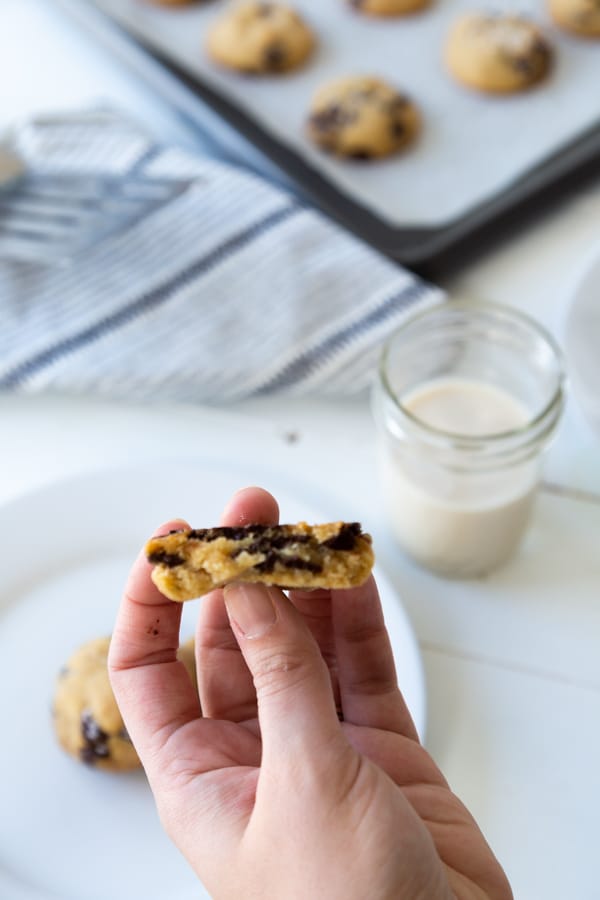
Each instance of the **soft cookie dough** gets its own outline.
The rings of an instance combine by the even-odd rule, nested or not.
[[[314,143],[324,150],[343,157],[362,160],[388,156],[402,149],[413,140],[419,129],[420,118],[416,107],[408,97],[378,78],[365,76],[341,78],[318,89],[313,99],[307,123],[308,134]]]
[[[554,20],[559,26],[580,36],[594,38],[600,37],[600,0],[549,0],[549,10]]]
[[[350,5],[361,12],[369,15],[387,17],[399,16],[418,11],[429,5],[430,0],[349,0]]]
[[[517,16],[482,14],[469,14],[459,18],[450,32],[446,48],[446,56],[448,67],[457,80],[470,87],[487,92],[509,93],[523,90],[545,77],[549,70],[552,57],[551,47],[542,33],[532,22]]]
[[[104,637],[89,641],[80,647],[69,659],[58,675],[53,707],[54,726],[59,743],[72,756],[82,762],[104,770],[121,771],[138,768],[141,764],[125,728],[110,685],[107,668],[107,659],[111,637]],[[181,646],[178,655],[196,685],[194,653],[194,643],[192,638]]]
[[[212,589],[232,581],[257,582],[291,588],[346,588],[362,584],[370,573],[374,560],[370,536],[363,533],[359,524],[338,522],[312,526],[302,522],[295,525],[222,527],[174,531],[164,536],[152,538],[145,547],[148,560],[154,564],[152,579],[162,593],[174,601],[182,601],[198,597]]]
[[[238,5],[219,19],[209,32],[207,40],[207,50],[212,59],[222,65],[241,72],[260,75],[280,73],[297,68],[304,63],[314,48],[315,39],[312,31],[292,8],[276,2],[261,2],[251,0]]]

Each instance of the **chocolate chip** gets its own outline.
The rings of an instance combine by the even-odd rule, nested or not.
[[[528,57],[510,57],[510,64],[514,70],[527,76],[531,75],[535,69],[535,67],[532,62]]]
[[[86,743],[80,750],[80,757],[84,762],[92,764],[97,758],[106,758],[110,756],[108,745],[108,735],[99,725],[89,710],[84,710],[81,715],[80,725],[81,729],[81,733]]]
[[[399,94],[389,100],[385,106],[388,112],[395,113],[404,111],[409,103],[408,97]]]
[[[108,736],[101,728],[88,710],[81,713],[81,730],[82,734],[87,741],[92,743],[101,740],[106,740]]]
[[[159,549],[148,555],[148,561],[153,564],[161,564],[171,568],[181,565],[185,563],[185,559],[177,554],[170,554],[163,550]]]
[[[338,129],[354,121],[356,117],[356,113],[344,108],[338,104],[332,104],[322,110],[314,113],[309,118],[309,124],[317,131],[321,131],[325,132]]]
[[[254,567],[256,571],[267,573],[272,573],[277,563],[285,568],[292,569],[300,569],[318,573],[322,571],[322,566],[318,563],[296,557],[287,557],[277,553],[270,553],[263,562],[258,564]]]
[[[266,2],[261,2],[257,4],[256,12],[259,16],[263,17],[267,17],[273,14],[275,8],[273,3]]]
[[[354,549],[356,542],[356,538],[361,535],[362,531],[360,523],[355,522],[343,524],[337,534],[323,542],[323,546],[327,547],[334,550],[349,551]]]
[[[397,121],[392,121],[390,124],[390,131],[393,137],[400,138],[404,136],[406,132],[406,129],[404,123]]]
[[[68,675],[70,670],[67,666],[63,666],[59,671],[58,676],[60,679],[64,679]]]
[[[123,728],[119,731],[117,736],[121,739],[131,744],[132,742],[126,728],[123,725]]]
[[[265,533],[259,536],[248,544],[244,546],[234,548],[231,554],[232,559],[244,552],[255,554],[260,553],[267,554],[275,550],[280,550],[291,547],[296,544],[305,544],[311,541],[312,537],[308,534],[292,534],[278,533],[276,528],[268,529]]]
[[[95,762],[96,758],[92,748],[87,745],[79,749],[79,757],[84,763],[92,765]]]
[[[358,148],[353,150],[347,154],[350,159],[364,161],[368,160],[372,158],[371,152],[362,148]]]
[[[279,561],[285,568],[306,570],[315,573],[320,573],[323,568],[321,564],[313,561],[294,557],[282,557]]]
[[[275,43],[265,49],[263,56],[264,63],[267,68],[272,71],[277,71],[285,66],[287,55],[285,48],[279,44]]]
[[[548,62],[551,59],[552,53],[550,46],[541,39],[537,38],[532,48],[532,52],[537,58],[539,63],[544,64]],[[598,0],[599,4],[600,9],[600,0]]]
[[[257,524],[236,527],[228,526],[223,526],[205,529],[192,529],[189,533],[189,537],[195,539],[209,542],[221,538],[225,538],[231,540],[240,540],[246,537],[263,533],[273,526]]]
[[[255,565],[254,568],[257,572],[267,573],[271,573],[273,571],[278,558],[277,554],[269,554],[262,562]]]

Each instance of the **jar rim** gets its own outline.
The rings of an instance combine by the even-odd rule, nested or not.
[[[411,314],[405,319],[403,323],[386,341],[381,351],[378,369],[379,378],[387,396],[401,414],[410,422],[436,440],[447,439],[460,442],[466,447],[475,447],[483,443],[498,446],[511,440],[523,437],[541,426],[553,411],[561,409],[566,378],[563,352],[555,339],[545,327],[527,314],[506,305],[488,301],[476,301],[468,299],[451,299]],[[506,320],[512,320],[528,329],[544,342],[550,349],[557,365],[556,386],[549,400],[538,413],[519,426],[505,431],[476,435],[469,435],[459,432],[453,432],[428,424],[409,410],[400,400],[391,385],[387,376],[386,366],[392,345],[399,335],[412,324],[423,320],[442,312],[463,311],[471,313],[493,313],[501,316]]]

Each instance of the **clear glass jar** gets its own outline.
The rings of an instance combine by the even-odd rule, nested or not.
[[[564,378],[561,352],[549,334],[530,318],[504,306],[463,301],[449,301],[410,317],[385,345],[373,394],[373,409],[378,431],[378,455],[384,501],[394,534],[402,548],[423,566],[448,577],[477,577],[494,570],[513,554],[526,528],[540,474],[541,456],[558,426],[564,402]]]

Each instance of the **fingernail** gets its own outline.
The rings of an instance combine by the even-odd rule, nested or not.
[[[269,589],[262,584],[227,584],[224,589],[224,598],[229,618],[246,638],[256,638],[265,634],[274,624],[276,620],[276,610]]]

